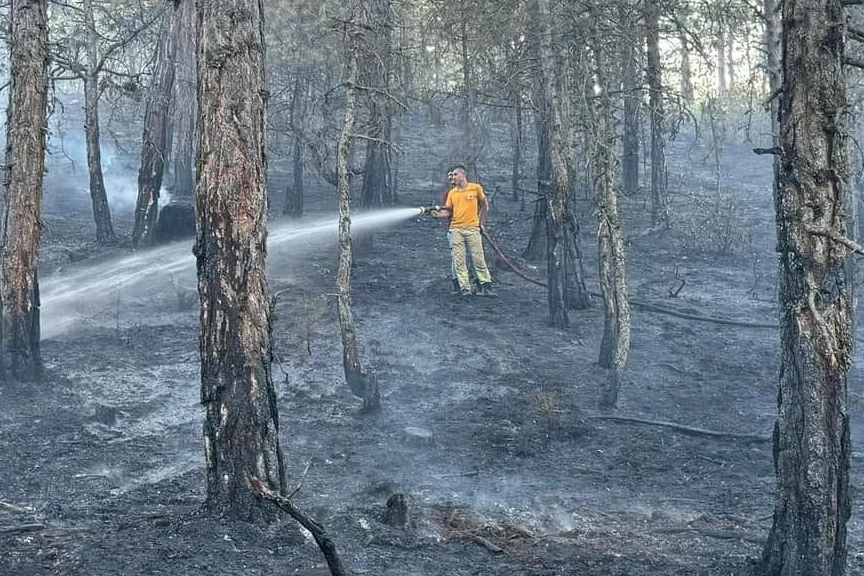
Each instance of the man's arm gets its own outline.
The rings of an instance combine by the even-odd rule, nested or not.
[[[481,228],[483,226],[489,211],[489,204],[488,199],[484,193],[480,202],[479,214],[480,224]]]

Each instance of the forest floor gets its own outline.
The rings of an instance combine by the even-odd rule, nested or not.
[[[596,409],[605,372],[596,365],[603,321],[602,301],[570,314],[570,329],[547,328],[545,291],[500,268],[493,268],[499,298],[460,299],[451,294],[448,251],[441,222],[417,218],[374,235],[374,251],[358,255],[354,278],[355,310],[362,360],[379,378],[385,407],[378,416],[365,416],[343,382],[334,292],[335,242],[270,249],[271,291],[278,294],[274,332],[283,447],[293,485],[311,463],[295,502],[324,523],[350,572],[375,576],[636,576],[751,575],[770,527],[775,483],[769,437],[776,417],[779,331],[691,320],[634,306],[631,351],[617,410],[605,413]],[[177,294],[195,286],[191,251],[188,266],[174,277],[157,268],[142,281],[103,285],[63,304],[77,322],[42,341],[48,377],[38,384],[0,384],[0,576],[67,575],[324,575],[324,562],[313,541],[290,521],[264,526],[210,519],[200,514],[204,485],[196,307]],[[768,324],[776,322],[776,272],[769,160],[732,145],[724,151],[718,190],[706,147],[677,140],[670,155],[672,229],[650,231],[645,192],[624,200],[631,298],[689,314]],[[56,171],[48,176],[42,291],[51,298],[52,281],[129,254],[126,248],[96,249],[86,195],[68,189]],[[514,256],[525,246],[530,228],[530,198],[525,212],[503,192],[495,195],[490,227],[502,248]],[[849,524],[849,574],[864,574],[864,507],[857,495],[862,482],[862,452],[852,457],[853,514]],[[402,178],[402,203],[422,205],[437,198],[445,170],[437,166]],[[588,287],[596,291],[596,226],[589,199],[579,192],[577,202]],[[860,345],[849,387],[853,448],[863,444]],[[412,512],[409,526],[399,529],[382,523],[387,500],[397,491],[406,495]],[[726,433],[710,436],[648,423],[613,420],[610,415],[665,422]],[[335,200],[310,200],[309,221],[332,213]],[[486,179],[487,190],[506,189],[504,165],[495,167],[502,180]],[[277,217],[283,180],[277,173],[271,181]],[[544,267],[521,263],[529,273],[543,279]],[[116,214],[118,230],[129,229],[128,217]],[[422,141],[407,143],[419,159]],[[426,151],[445,159],[444,148]]]

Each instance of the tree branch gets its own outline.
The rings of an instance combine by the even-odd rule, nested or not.
[[[107,60],[116,50],[124,47],[130,43],[142,32],[151,26],[159,17],[163,16],[165,9],[159,11],[148,20],[143,22],[139,27],[135,29],[125,38],[117,41],[105,48],[103,53],[95,68],[92,72],[96,74],[100,73]]]
[[[826,227],[818,227],[808,224],[804,224],[804,230],[811,234],[828,238],[844,246],[853,252],[864,256],[864,247],[863,247],[852,240],[839,234],[835,231]]]
[[[332,576],[347,576],[342,564],[334,543],[326,533],[324,527],[316,520],[295,506],[290,499],[279,495],[268,489],[257,477],[247,476],[247,481],[251,489],[264,499],[272,502],[287,513],[311,533],[323,554],[327,563]]]
[[[863,31],[852,26],[847,25],[846,29],[848,34],[850,38],[859,42],[864,42],[864,31]]]
[[[856,67],[854,68],[864,69],[864,61],[853,58],[848,56],[843,56],[843,64],[849,66]]]
[[[770,437],[752,434],[742,434],[718,431],[687,426],[672,422],[646,419],[626,416],[604,415],[588,416],[589,420],[606,420],[637,424],[642,424],[669,428],[686,434],[702,436],[737,439],[760,443],[772,441]]]

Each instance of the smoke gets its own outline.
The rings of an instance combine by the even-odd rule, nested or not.
[[[55,205],[54,201],[62,198],[62,205],[74,204],[83,207],[90,207],[89,176],[86,141],[83,125],[83,100],[71,99],[61,107],[57,107],[49,119],[49,138],[46,165],[48,169],[45,186],[45,204],[49,208]],[[122,150],[102,132],[100,139],[100,150],[104,184],[112,216],[133,213],[137,197],[137,146],[129,145],[129,150]]]

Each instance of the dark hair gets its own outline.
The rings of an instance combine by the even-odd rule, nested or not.
[[[447,172],[451,172],[458,169],[462,170],[463,172],[467,174],[467,170],[465,166],[462,164],[454,164]]]

